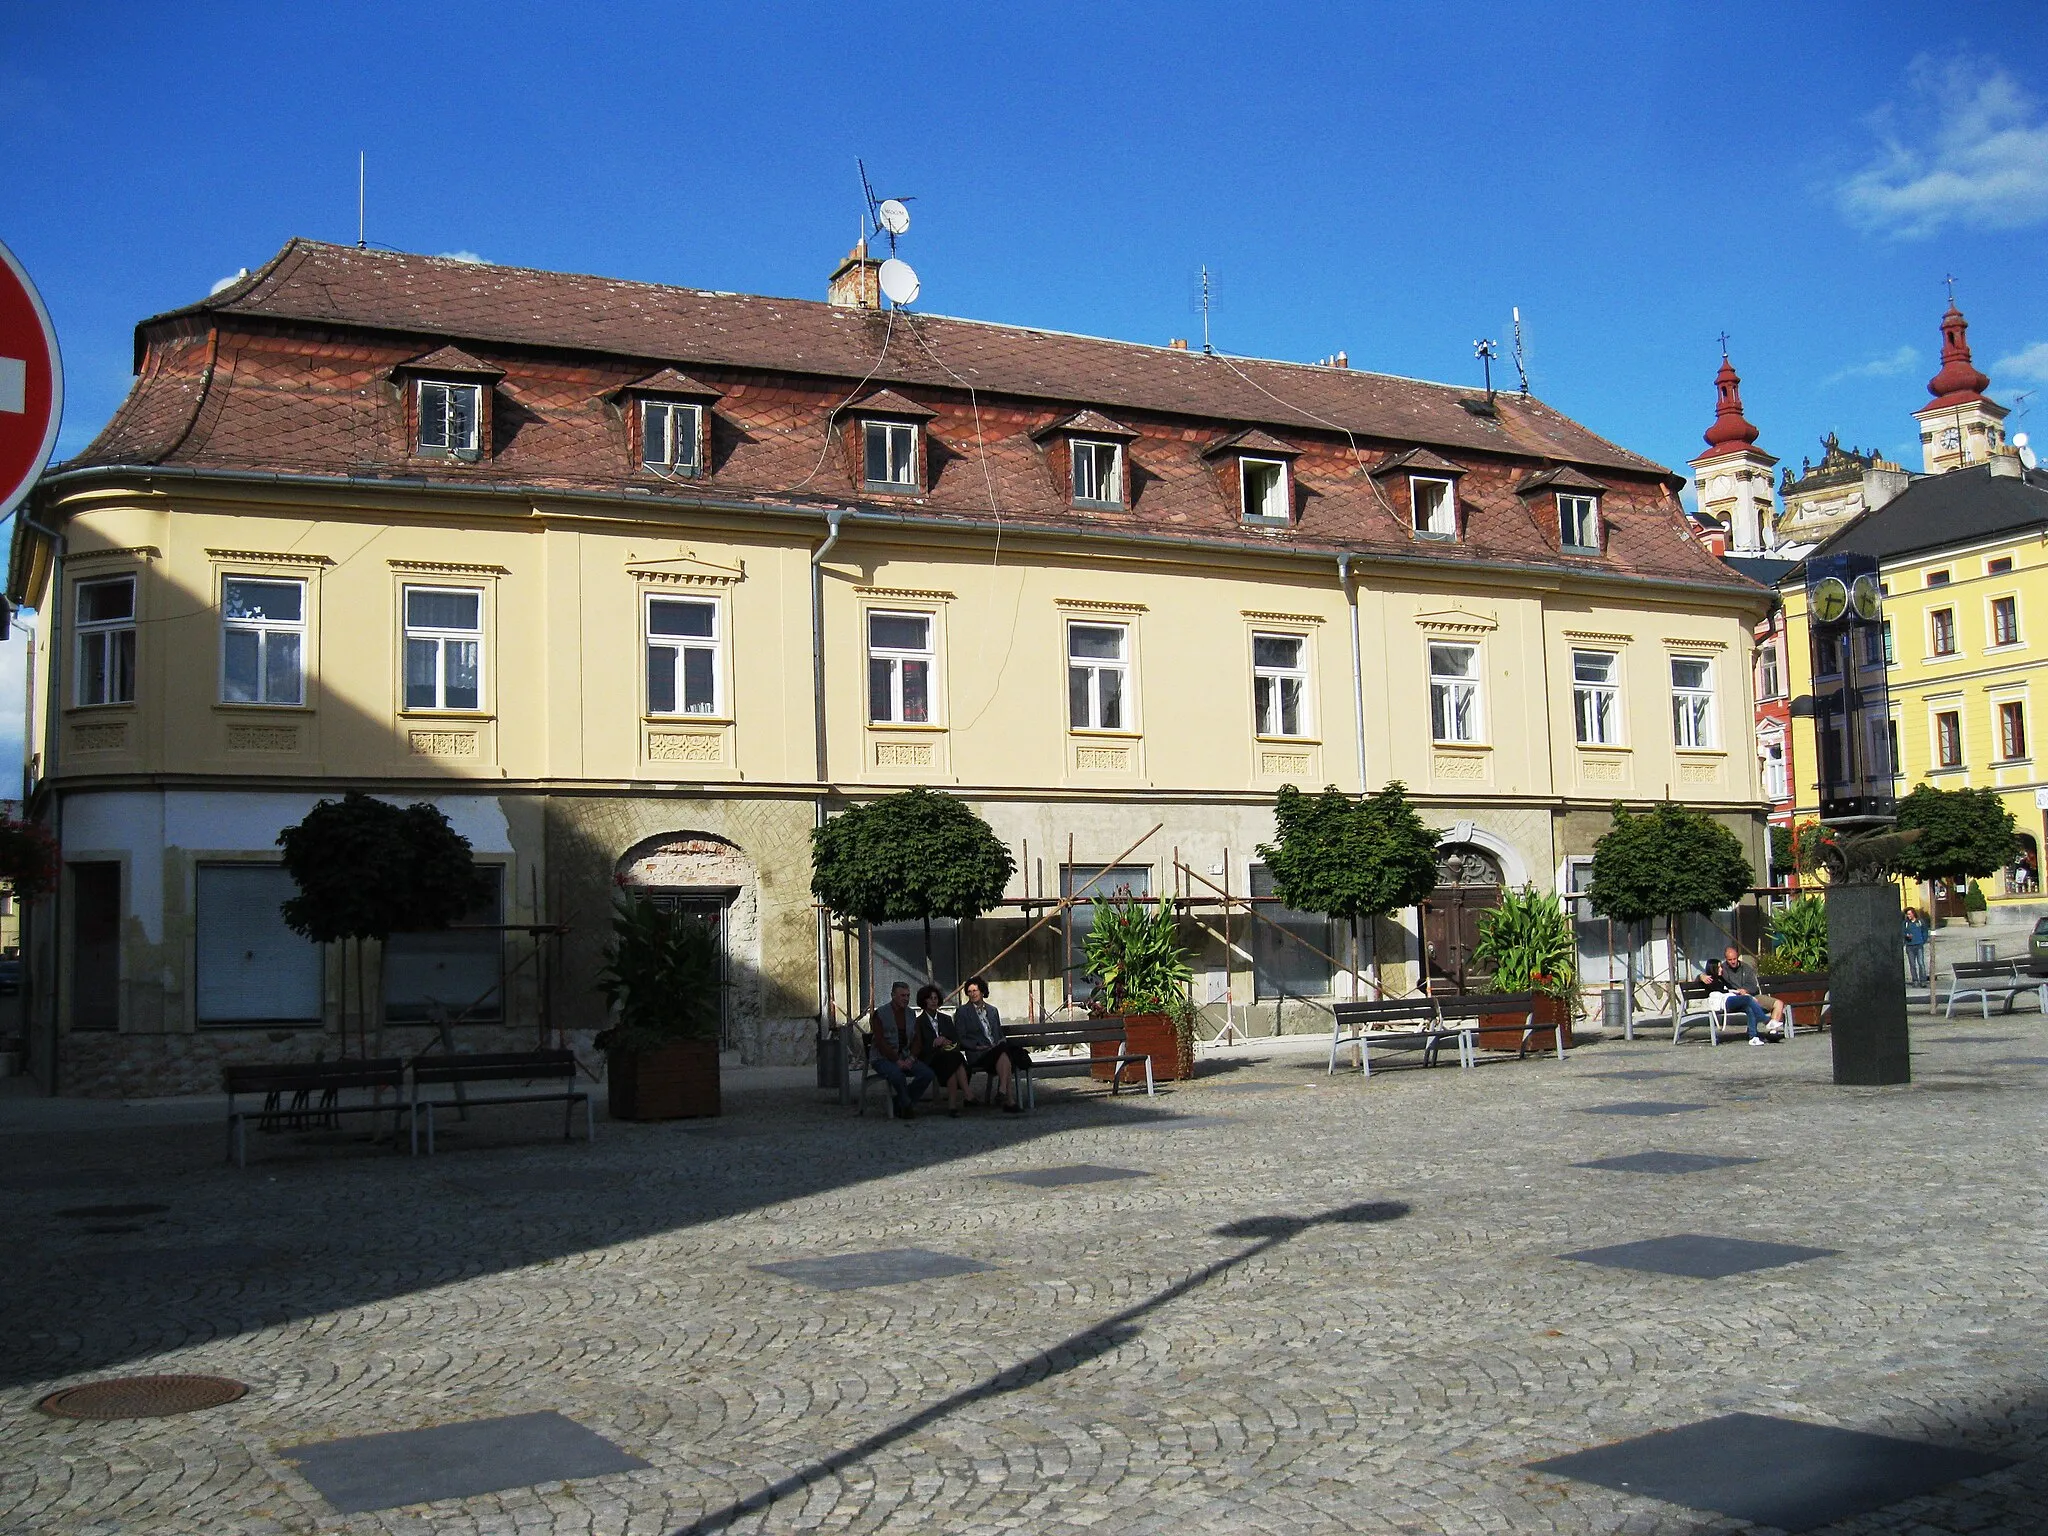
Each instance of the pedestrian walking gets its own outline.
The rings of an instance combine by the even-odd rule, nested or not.
[[[1908,907],[1903,913],[1902,932],[1909,984],[1923,986],[1928,982],[1926,951],[1929,935],[1929,926],[1925,918],[1916,908]]]

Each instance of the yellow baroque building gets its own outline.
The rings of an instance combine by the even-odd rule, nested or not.
[[[809,898],[809,833],[822,814],[919,783],[965,796],[1009,844],[1020,868],[1005,908],[938,936],[945,981],[976,970],[1102,866],[1138,893],[1192,893],[1200,1000],[1245,1028],[1312,1028],[1353,984],[1327,921],[1277,908],[1257,856],[1280,785],[1407,786],[1445,838],[1442,901],[1371,934],[1365,962],[1393,987],[1463,974],[1470,913],[1503,884],[1572,889],[1615,800],[1683,799],[1737,827],[1762,864],[1748,644],[1766,596],[1688,536],[1671,474],[1530,397],[882,309],[863,252],[839,265],[825,302],[703,292],[294,241],[245,280],[137,328],[135,389],[89,450],[46,475],[12,545],[10,596],[35,610],[31,809],[60,839],[65,878],[27,920],[31,1063],[48,1088],[89,1094],[209,1088],[223,1061],[332,1055],[365,1036],[394,1054],[455,1036],[479,1046],[587,1039],[602,1020],[593,971],[620,891],[689,906],[719,926],[729,969],[727,1045],[745,1061],[807,1061],[821,1015],[923,963],[910,933],[830,934]],[[342,1019],[342,965],[282,926],[277,832],[347,787],[441,806],[491,872],[496,896],[460,928],[382,945]],[[1072,1000],[1085,907],[1037,932],[994,972],[996,1001],[1014,1019]]]

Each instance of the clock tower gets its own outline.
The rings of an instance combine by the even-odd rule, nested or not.
[[[1927,383],[1931,401],[1913,414],[1919,425],[1925,473],[1936,474],[1983,463],[2004,450],[2006,409],[1984,396],[1990,380],[1974,365],[1967,339],[1967,320],[1952,301],[1942,319],[1941,370]]]
[[[1716,417],[1705,433],[1705,450],[1689,462],[1693,470],[1698,510],[1727,529],[1729,555],[1760,556],[1775,543],[1775,499],[1772,471],[1778,460],[1758,447],[1759,430],[1744,417],[1739,378],[1725,351],[1716,380]]]

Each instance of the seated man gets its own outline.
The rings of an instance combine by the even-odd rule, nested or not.
[[[1761,997],[1760,981],[1754,964],[1744,960],[1738,947],[1732,943],[1726,947],[1722,961],[1712,963],[1700,979],[1703,984],[1723,990],[1727,993],[1726,1012],[1743,1014],[1747,1025],[1749,1043],[1756,1047],[1765,1043],[1758,1027],[1767,1014],[1773,1026],[1773,1035],[1782,1038],[1784,1003],[1776,998],[1771,999],[1767,1008]]]
[[[933,1046],[929,1031],[920,1029],[916,1012],[911,1006],[909,984],[899,981],[892,987],[890,1003],[876,1009],[870,1017],[869,1065],[891,1088],[894,1116],[907,1120],[914,1117],[913,1103],[932,1087],[935,1075],[926,1060]]]

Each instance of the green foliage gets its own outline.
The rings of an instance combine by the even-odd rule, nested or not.
[[[1795,868],[1794,838],[1790,828],[1772,824],[1770,828],[1770,865],[1772,874],[1793,872]]]
[[[1796,823],[1792,831],[1792,862],[1785,866],[1802,876],[1813,877],[1820,872],[1822,851],[1836,842],[1834,830],[1810,819]]]
[[[836,912],[873,922],[976,917],[1000,900],[1015,866],[1010,852],[976,811],[956,797],[919,787],[844,811],[813,831],[813,895]]]
[[[19,899],[31,899],[54,888],[58,863],[58,850],[52,837],[37,823],[0,816],[0,880],[8,883]]]
[[[321,800],[298,825],[283,829],[276,840],[300,893],[281,904],[284,921],[294,931],[316,942],[388,938],[392,933],[443,930],[489,893],[489,884],[476,869],[470,847],[435,806],[420,802],[401,808],[357,791],[348,791],[340,801]]]
[[[1498,907],[1479,916],[1477,941],[1472,952],[1472,961],[1493,967],[1493,989],[1511,993],[1531,991],[1567,1000],[1577,997],[1577,940],[1572,923],[1558,895],[1529,887],[1503,891]]]
[[[1996,791],[1988,788],[1943,790],[1922,783],[1897,803],[1897,831],[1920,830],[1920,838],[1900,848],[1896,861],[1898,869],[1921,880],[1959,880],[1989,877],[2016,856],[2015,821]]]
[[[1592,881],[1588,893],[1596,910],[1619,921],[1636,922],[1688,914],[1709,914],[1730,905],[1750,889],[1755,876],[1739,837],[1706,815],[1666,802],[1642,814],[1629,814],[1617,803],[1612,828],[1595,845]]]
[[[1103,1005],[1109,1013],[1174,1013],[1173,1000],[1183,997],[1192,973],[1188,951],[1180,945],[1176,908],[1170,898],[1161,898],[1154,906],[1127,894],[1094,906],[1093,923],[1084,939],[1084,969],[1098,984]]]
[[[1771,957],[1778,963],[1772,969],[1773,974],[1826,971],[1829,963],[1827,922],[1824,901],[1817,895],[1797,899],[1773,915],[1770,923]]]
[[[1425,826],[1407,801],[1403,784],[1393,780],[1377,793],[1356,802],[1333,786],[1312,798],[1290,785],[1280,788],[1276,804],[1276,840],[1257,849],[1274,880],[1275,892],[1289,908],[1343,919],[1384,916],[1414,905],[1429,895],[1436,882],[1436,849],[1443,833]]]
[[[717,938],[708,924],[691,915],[646,901],[622,899],[615,905],[612,934],[598,976],[598,987],[615,1011],[613,1024],[594,1038],[598,1049],[625,1054],[654,1050],[674,1042],[715,1039],[720,1027],[722,979]]]
[[[1987,901],[1977,881],[1971,879],[1965,892],[1964,903],[1966,911],[1979,912],[1986,911],[1988,907]]]

